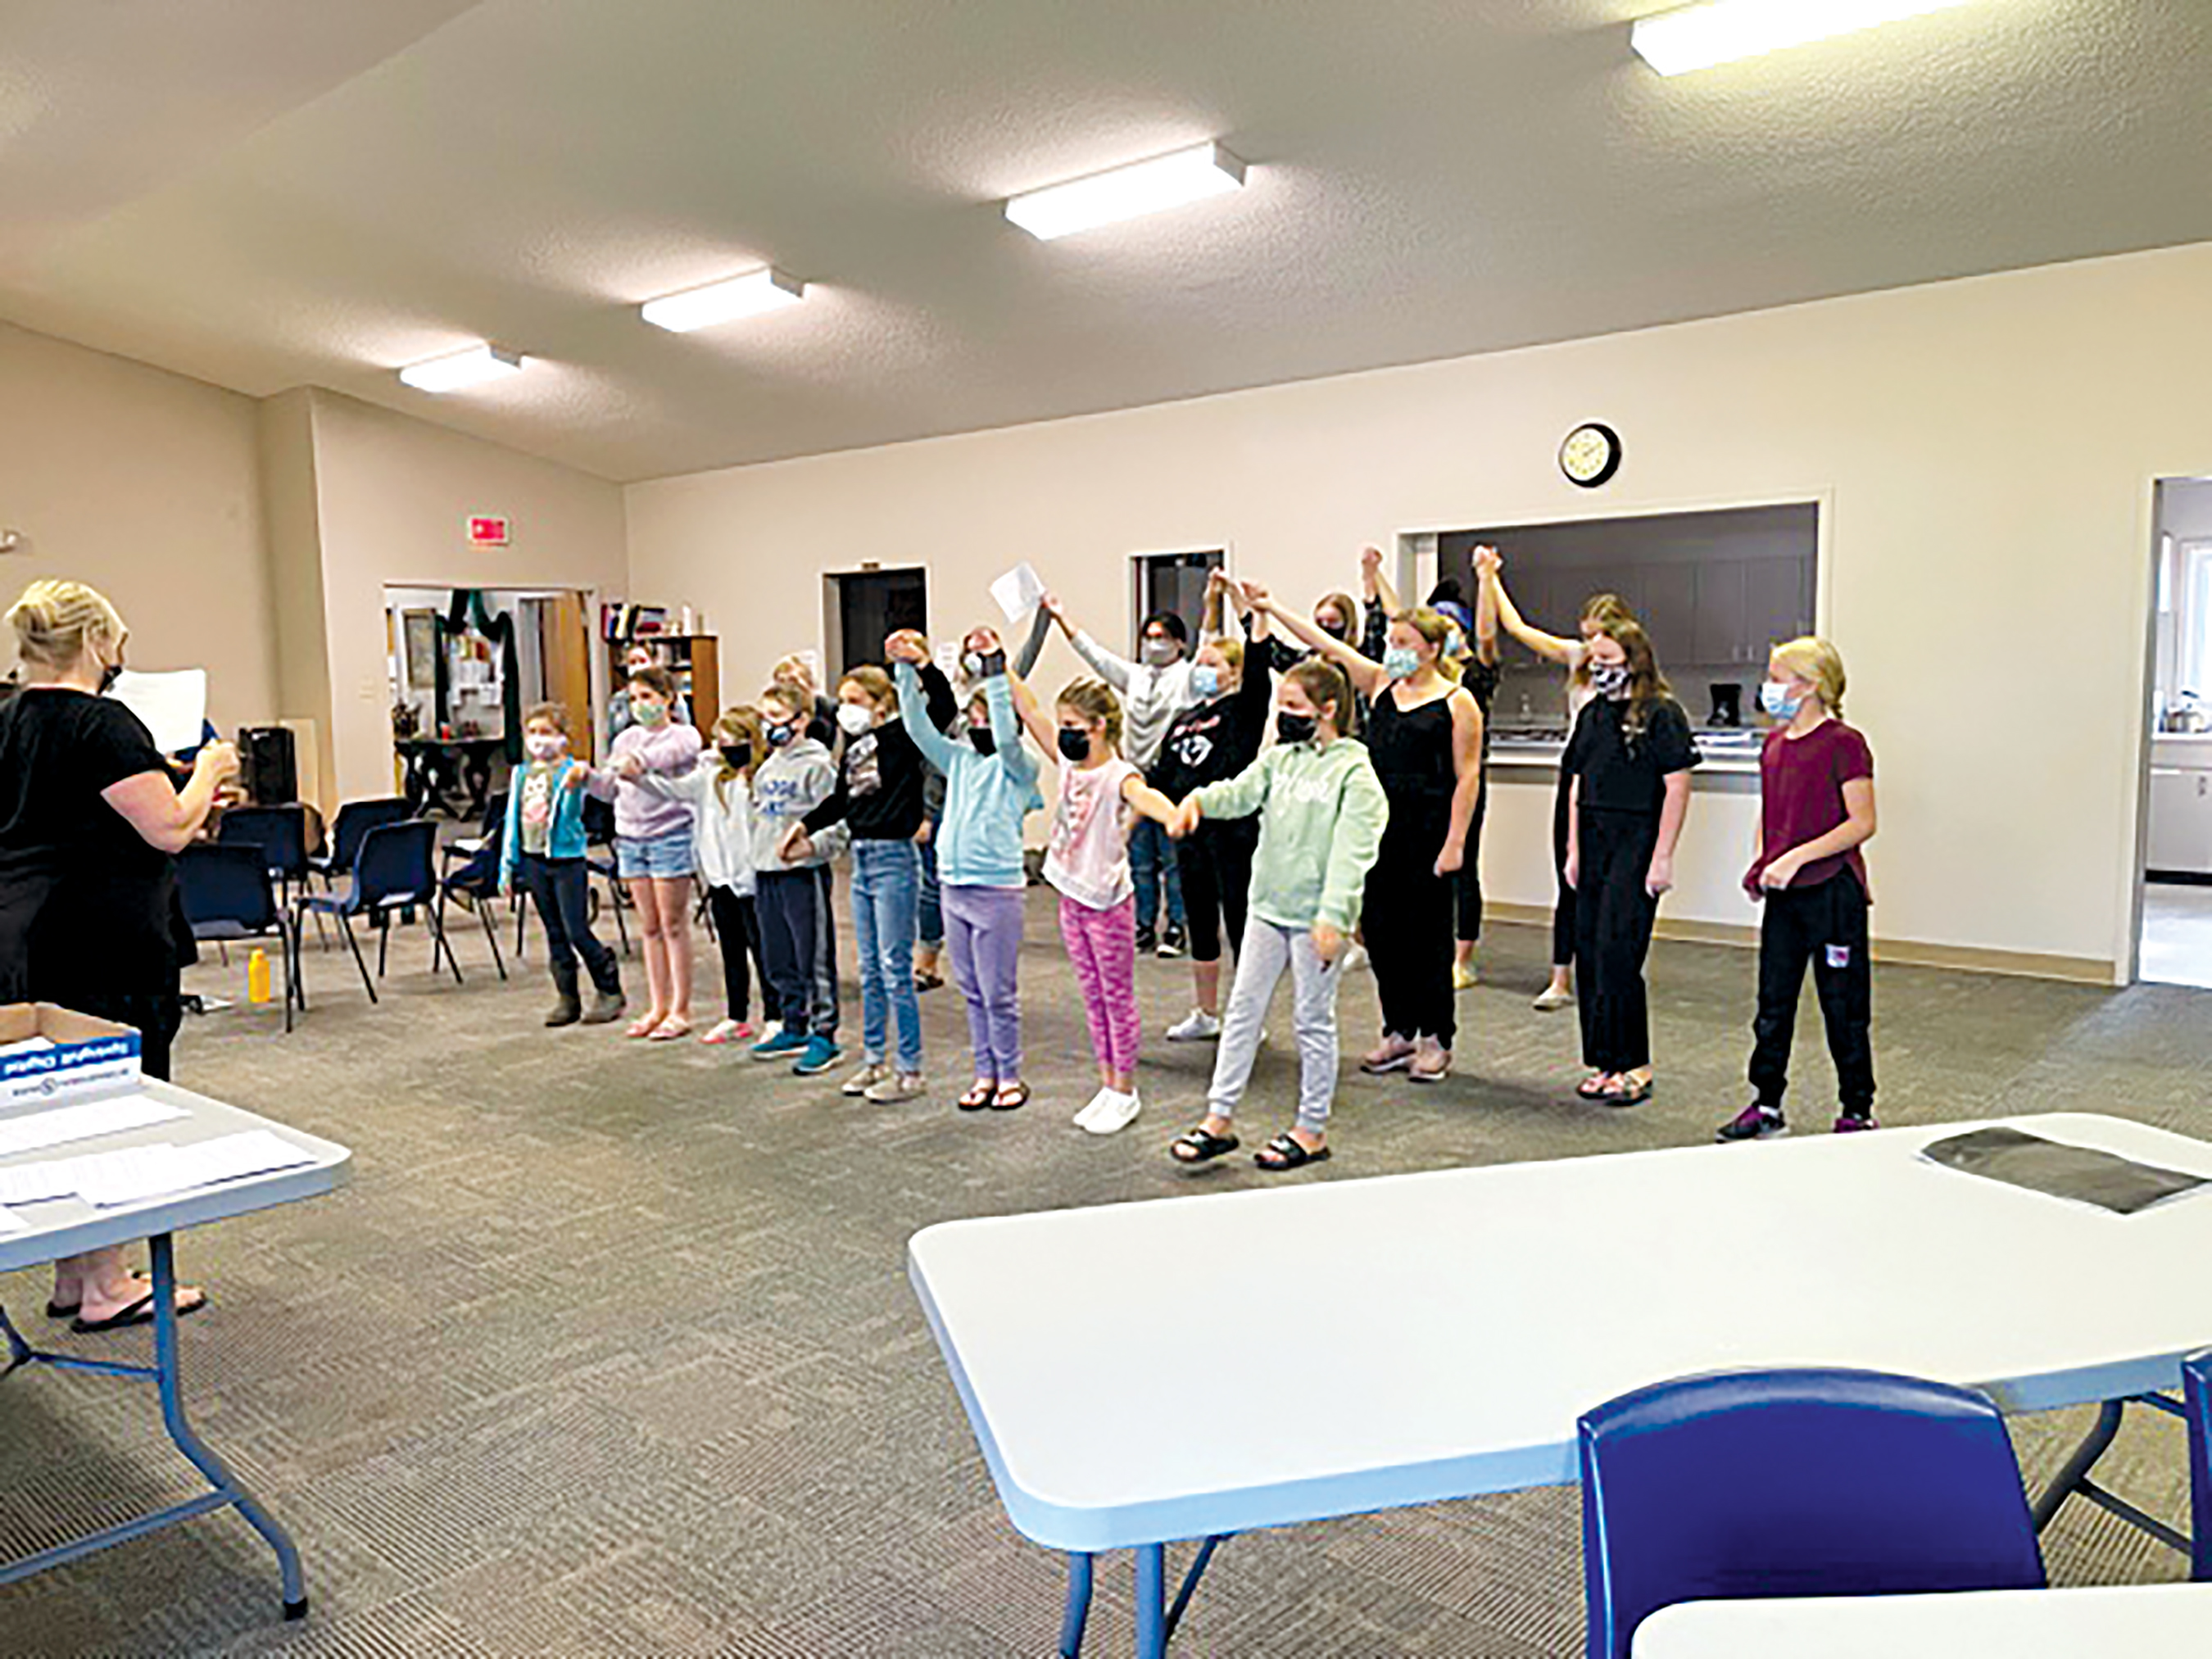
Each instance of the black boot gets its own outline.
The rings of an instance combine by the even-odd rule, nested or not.
[[[564,973],[556,968],[553,975],[556,990],[556,1003],[546,1014],[544,1023],[547,1028],[558,1028],[577,1024],[583,1015],[575,970],[572,964]]]

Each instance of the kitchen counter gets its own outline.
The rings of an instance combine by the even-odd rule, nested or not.
[[[1755,790],[1764,731],[1757,728],[1701,728],[1692,732],[1702,758],[1692,774],[1693,787],[1713,787],[1735,791],[1747,786]],[[1555,771],[1566,745],[1565,735],[1556,729],[1534,730],[1498,727],[1492,734],[1490,763],[1492,769],[1510,768]]]

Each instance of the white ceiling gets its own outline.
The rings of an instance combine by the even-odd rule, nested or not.
[[[2204,0],[1999,0],[1671,82],[1629,56],[1626,25],[1660,0],[0,0],[0,318],[256,394],[321,384],[623,480],[1050,417],[2212,236],[2212,4]],[[1246,191],[1133,224],[1041,245],[998,217],[1004,194],[1213,137],[1254,166]],[[642,325],[635,303],[771,260],[814,284],[805,306],[684,337]],[[539,359],[523,377],[454,398],[411,392],[389,370],[482,337]]]

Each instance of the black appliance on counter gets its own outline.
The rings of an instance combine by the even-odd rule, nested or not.
[[[1712,702],[1710,726],[1716,728],[1731,728],[1742,726],[1743,721],[1742,696],[1744,687],[1738,683],[1711,683],[1709,687]]]

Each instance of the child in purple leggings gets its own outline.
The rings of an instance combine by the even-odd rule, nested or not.
[[[944,736],[929,720],[917,671],[928,649],[918,634],[896,633],[886,641],[905,726],[924,756],[947,781],[943,819],[935,838],[945,934],[953,976],[967,1003],[975,1070],[975,1085],[956,1102],[962,1110],[1013,1110],[1026,1103],[1017,982],[1025,881],[1022,830],[1026,812],[1043,805],[1036,789],[1037,763],[1024,749],[1006,677],[1005,649],[994,632],[979,627],[963,641],[963,670],[972,687],[960,738]]]
[[[1146,782],[1140,771],[1119,754],[1122,711],[1114,692],[1102,679],[1079,678],[1063,688],[1056,700],[1057,725],[1047,721],[1025,684],[1012,680],[1018,709],[1032,735],[1060,762],[1060,786],[1043,873],[1059,892],[1061,930],[1082,994],[1101,1079],[1100,1091],[1074,1117],[1079,1126],[1093,1133],[1109,1134],[1127,1127],[1141,1110],[1133,1076],[1139,1042],[1139,1020],[1134,997],[1135,909],[1127,846],[1132,811],[1164,824],[1175,819],[1175,804]]]

